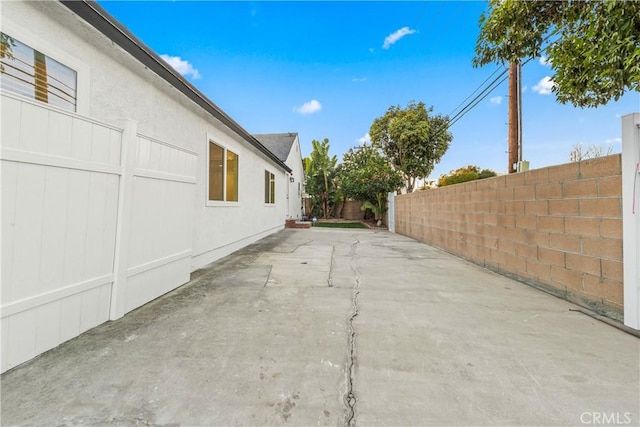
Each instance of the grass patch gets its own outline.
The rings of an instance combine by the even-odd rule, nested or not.
[[[363,224],[359,222],[314,222],[313,227],[337,228],[347,228],[351,229],[358,228],[366,229],[367,227]]]

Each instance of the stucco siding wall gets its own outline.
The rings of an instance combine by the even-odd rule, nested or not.
[[[617,319],[622,319],[623,299],[622,228],[621,209],[621,155],[612,156],[535,170],[402,195],[396,198],[395,216],[395,228],[397,232],[438,247],[505,274],[509,275]]]
[[[304,190],[304,171],[302,167],[302,159],[299,139],[296,137],[289,154],[285,162],[292,170],[292,175],[295,181],[291,183],[287,177],[289,187],[289,205],[288,216],[294,219],[302,220],[302,194]]]

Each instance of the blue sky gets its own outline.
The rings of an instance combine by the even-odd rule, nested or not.
[[[368,2],[171,1],[99,1],[103,7],[157,53],[161,55],[215,103],[251,133],[299,132],[303,155],[310,154],[311,140],[329,138],[332,152],[341,159],[344,152],[364,140],[374,119],[384,114],[390,105],[404,106],[412,100],[432,105],[436,113],[449,114],[487,78],[499,65],[473,68],[474,45],[479,32],[478,19],[487,4],[478,1]],[[568,162],[571,149],[576,144],[594,144],[620,151],[620,116],[640,110],[640,94],[633,92],[598,109],[580,109],[557,103],[544,81],[553,71],[538,58],[523,67],[523,156],[535,168]],[[451,128],[454,138],[450,148],[432,174],[431,179],[458,167],[472,164],[502,172],[507,170],[507,85],[506,81]]]

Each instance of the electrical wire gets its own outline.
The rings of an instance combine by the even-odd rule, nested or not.
[[[450,118],[450,122],[454,123],[464,116],[480,102],[484,99],[490,94],[503,82],[508,78],[507,72],[509,70],[505,69],[484,89],[474,98],[465,105],[460,111]]]
[[[485,83],[499,71],[500,71],[500,67],[497,68],[491,73],[473,92],[462,101],[450,112],[448,116],[450,117],[470,98],[479,90],[480,90]],[[503,66],[503,71],[505,68],[503,64]]]

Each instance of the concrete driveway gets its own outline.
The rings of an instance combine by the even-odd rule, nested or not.
[[[114,322],[107,323],[1,376],[2,425],[104,426],[181,425],[205,426],[226,425],[567,425],[640,424],[639,339],[575,311],[575,306],[410,239],[387,232],[315,229],[281,231],[198,272],[190,283]]]

